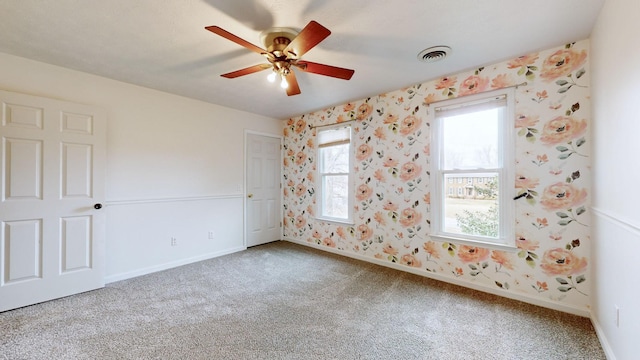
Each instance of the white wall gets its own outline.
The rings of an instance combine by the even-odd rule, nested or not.
[[[593,236],[592,256],[595,283],[592,307],[593,320],[608,356],[612,359],[636,359],[638,355],[638,341],[640,337],[640,286],[637,249],[640,244],[640,192],[638,188],[640,181],[640,66],[640,24],[637,19],[640,9],[640,2],[636,0],[608,0],[605,4],[592,34],[592,77],[594,157]],[[616,307],[619,307],[619,325],[616,324]]]
[[[106,110],[108,120],[106,197],[107,227],[106,271],[108,282],[243,249],[242,185],[243,181],[244,133],[246,129],[277,135],[281,134],[281,121],[256,115],[38,62],[0,53],[0,89],[98,106]],[[171,247],[171,237],[176,237],[178,246]],[[208,239],[208,231],[214,231],[214,240]]]

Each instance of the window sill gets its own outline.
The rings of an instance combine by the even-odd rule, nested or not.
[[[434,240],[472,246],[486,248],[494,250],[499,250],[504,251],[515,252],[519,249],[515,245],[502,243],[485,241],[477,240],[472,240],[453,236],[434,234],[430,234],[430,237]]]
[[[353,226],[356,224],[353,221],[348,219],[344,220],[341,219],[331,218],[315,217],[316,220],[322,222],[340,225]]]

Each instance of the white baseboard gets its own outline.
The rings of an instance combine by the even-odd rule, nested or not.
[[[314,244],[289,238],[283,238],[287,241],[325,251],[367,262],[414,274],[468,288],[520,301],[534,305],[564,312],[584,317],[590,318],[591,314],[589,310],[575,307],[547,300],[529,297],[525,295],[498,290],[483,284],[472,283],[417,269],[361,255]]]
[[[606,357],[609,360],[616,360],[616,358],[602,328],[596,317],[592,313],[590,318],[595,330]]]
[[[156,272],[165,270],[180,266],[202,261],[229,254],[241,251],[246,250],[246,247],[238,247],[234,248],[228,249],[225,250],[201,255],[194,257],[173,261],[129,272],[112,275],[105,277],[105,283],[107,284],[118,281],[124,280],[141,276]]]

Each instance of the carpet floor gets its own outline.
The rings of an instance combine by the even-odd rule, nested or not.
[[[35,359],[606,359],[589,319],[547,309],[328,253],[292,243],[281,241],[251,248],[245,251],[127,280],[109,284],[105,288],[11,311],[0,313],[0,360]]]

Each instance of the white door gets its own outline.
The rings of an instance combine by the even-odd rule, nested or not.
[[[0,151],[1,171],[0,210],[0,312],[102,287],[104,286],[104,237],[105,231],[104,210],[99,209],[104,199],[105,160],[106,152],[106,121],[101,111],[92,107],[22,94],[0,91],[1,120],[0,129],[1,147]]]
[[[281,239],[281,225],[280,168],[281,161],[280,150],[280,138],[261,135],[257,134],[247,133],[245,150],[246,160],[246,229],[247,246],[254,246]]]

